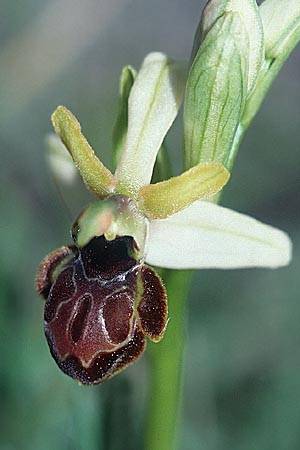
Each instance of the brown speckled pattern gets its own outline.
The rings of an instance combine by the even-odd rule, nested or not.
[[[144,289],[142,298],[137,309],[140,322],[143,332],[153,341],[158,342],[163,336],[166,327],[168,314],[167,297],[166,291],[160,279],[153,269],[147,266],[143,266],[141,270],[141,278]]]
[[[101,353],[97,354],[88,367],[83,367],[80,360],[73,356],[69,356],[62,360],[56,355],[54,346],[50,344],[52,338],[48,337],[49,344],[51,353],[61,370],[65,373],[83,384],[98,384],[110,378],[118,373],[136,360],[144,352],[146,345],[145,339],[143,333],[137,329],[135,334],[126,345],[112,352],[106,353]]]

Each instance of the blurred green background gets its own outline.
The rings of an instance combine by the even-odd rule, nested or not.
[[[203,2],[194,0],[0,0],[0,89],[1,203],[0,219],[1,241],[0,266],[0,450],[97,450],[140,449],[147,380],[147,357],[115,379],[95,388],[81,387],[60,373],[50,355],[43,334],[42,318],[43,306],[33,289],[36,265],[47,252],[69,241],[69,225],[89,198],[80,185],[66,193],[70,214],[59,199],[44,158],[44,136],[51,129],[49,116],[58,104],[65,104],[79,117],[86,135],[106,163],[110,165],[111,131],[117,108],[118,77],[122,66],[129,63],[138,68],[146,52],[159,50],[179,59],[188,59]],[[203,271],[196,273],[189,301],[189,314],[184,382],[183,427],[179,450],[298,450],[300,446],[300,304],[299,300],[300,238],[299,194],[300,188],[300,47],[293,54],[276,81],[241,148],[230,185],[223,198],[223,204],[290,232],[294,243],[294,259],[290,267],[278,270]],[[167,139],[174,164],[179,171],[181,144],[180,121]]]

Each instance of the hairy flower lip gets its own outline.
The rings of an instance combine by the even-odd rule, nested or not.
[[[85,360],[77,357],[78,361],[84,369],[88,369],[90,367],[94,360],[104,355],[111,355],[112,353],[117,351],[128,345],[134,338],[136,332],[138,328],[137,323],[133,324],[127,337],[124,341],[118,344],[114,345],[112,350],[106,350],[100,351],[94,355],[88,360]],[[54,350],[55,345],[53,336],[51,332],[47,326],[48,325],[45,321],[45,335],[47,339],[50,348],[51,354],[55,353],[55,359],[58,363],[58,360],[63,363],[71,356],[67,351],[64,355],[59,355],[56,350]]]
[[[112,353],[110,352],[98,354],[95,358],[93,366],[88,367],[84,367],[77,357],[67,356],[63,361],[56,353],[50,337],[45,334],[49,345],[50,353],[60,369],[67,375],[85,385],[95,385],[103,382],[118,374],[124,370],[130,365],[134,363],[145,351],[147,342],[140,330],[135,334],[134,338],[129,341],[128,344],[116,350],[117,358],[111,360]],[[95,373],[95,366],[102,365],[103,372],[100,376]],[[129,360],[126,361],[126,355],[125,350],[130,356]],[[128,353],[128,348],[131,350]]]
[[[131,236],[123,236],[108,242],[103,236],[93,238],[84,248],[75,248],[74,258],[69,258],[72,249],[55,251],[41,264],[42,276],[38,276],[40,292],[46,297],[44,322],[45,332],[51,353],[60,368],[67,374],[85,384],[97,384],[114,375],[137,359],[144,351],[147,337],[155,342],[160,340],[166,328],[167,318],[167,307],[166,292],[159,277],[153,270],[131,256],[131,249],[135,243]],[[43,279],[48,286],[49,279],[52,283],[48,296],[43,288]],[[61,268],[55,279],[50,278],[57,266]],[[62,263],[68,257],[67,264]]]

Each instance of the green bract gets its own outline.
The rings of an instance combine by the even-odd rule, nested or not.
[[[234,13],[238,14],[247,36],[247,45],[245,46],[246,42],[245,37],[237,31],[235,44],[240,47],[240,49],[243,53],[248,65],[247,76],[248,93],[252,90],[255,85],[257,78],[263,62],[264,52],[264,47],[263,28],[257,4],[255,0],[210,0],[204,9],[201,27],[203,37],[208,32],[218,18],[227,13]]]
[[[264,51],[263,28],[257,5],[255,0],[210,0],[205,7],[196,35],[192,56],[193,61],[189,74],[187,83],[184,113],[184,131],[185,161],[186,167],[191,167],[200,162],[215,161],[222,162],[229,170],[232,164],[234,143],[240,133],[239,126],[247,98],[255,88],[264,59]]]
[[[184,132],[185,162],[187,169],[201,162],[216,161],[226,164],[247,95],[247,61],[244,54],[240,51],[241,43],[237,44],[237,40],[243,40],[246,47],[248,39],[239,15],[235,13],[226,13],[217,20],[207,34],[198,51],[190,70],[187,83],[184,110]]]

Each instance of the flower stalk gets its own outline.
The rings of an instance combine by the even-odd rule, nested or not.
[[[178,441],[180,426],[180,416],[182,396],[182,372],[184,364],[184,354],[186,335],[186,314],[187,306],[186,302],[190,287],[192,276],[192,271],[176,271],[168,270],[163,273],[168,293],[169,301],[169,310],[170,322],[162,342],[158,345],[153,345],[149,346],[149,357],[150,371],[149,378],[150,384],[148,390],[148,408],[145,435],[145,450],[164,450],[175,449],[178,445]]]

